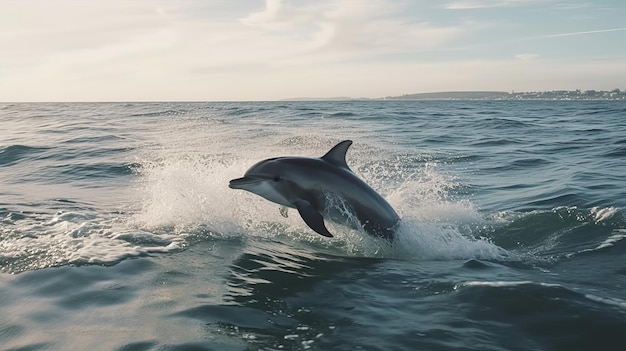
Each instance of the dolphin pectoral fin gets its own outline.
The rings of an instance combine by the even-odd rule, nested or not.
[[[280,206],[279,211],[282,217],[283,216],[284,218],[288,218],[288,208],[285,206]]]
[[[316,232],[321,235],[327,237],[334,237],[328,230],[325,226],[323,218],[319,211],[312,206],[308,201],[302,200],[296,200],[294,204],[302,218],[309,227]]]

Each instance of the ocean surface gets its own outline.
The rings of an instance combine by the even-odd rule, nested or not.
[[[0,350],[605,350],[626,349],[626,103],[613,101],[350,101],[344,102],[52,103],[0,103]],[[388,200],[402,218],[393,243],[340,225],[328,225],[335,238],[321,237],[307,227],[294,209],[286,219],[275,204],[253,194],[228,188],[228,183],[261,159],[285,155],[319,157],[345,138],[355,141],[346,158],[352,170]]]

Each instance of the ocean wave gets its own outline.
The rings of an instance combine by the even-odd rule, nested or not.
[[[180,116],[184,115],[189,111],[185,109],[167,109],[165,110],[151,111],[143,112],[139,112],[130,114],[130,117],[154,117],[175,116]]]
[[[50,150],[50,148],[46,147],[38,147],[23,145],[11,145],[4,147],[0,147],[0,167],[4,167],[13,165],[26,160],[36,159],[38,157],[42,154]]]
[[[604,157],[613,158],[624,158],[626,155],[626,146],[621,146],[623,147],[617,147],[612,150],[607,152],[603,154]]]
[[[569,288],[561,284],[527,281],[468,281],[457,284],[455,298],[470,309],[469,315],[484,322],[493,321],[510,323],[516,325],[537,340],[541,340],[553,349],[584,349],[596,347],[601,340],[614,338],[621,333],[626,322],[625,305],[622,299],[610,297],[601,297]],[[616,306],[623,313],[615,313]]]
[[[626,220],[622,211],[614,207],[602,208],[580,209],[576,207],[558,207],[551,210],[537,210],[529,212],[502,212],[490,217],[494,221],[483,234],[489,237],[495,244],[513,252],[524,255],[551,260],[558,260],[572,257],[578,254],[593,252],[609,248],[624,238],[623,233],[626,227]]]
[[[522,142],[513,138],[492,137],[488,138],[484,138],[476,140],[471,142],[471,145],[477,147],[484,147],[501,146],[510,145],[521,144]]]
[[[59,166],[54,168],[58,180],[65,182],[75,180],[83,180],[94,181],[100,178],[117,178],[134,174],[137,164],[115,163],[99,163],[95,164],[75,164]]]
[[[475,122],[474,127],[479,127],[484,126],[490,129],[502,130],[509,129],[527,129],[530,127],[535,127],[532,123],[518,119],[497,117],[490,117],[488,118],[481,118]],[[496,115],[501,113],[501,111],[484,111],[479,114],[482,115]]]
[[[127,139],[125,137],[118,135],[98,135],[96,136],[80,136],[71,138],[62,142],[65,144],[75,144],[92,143],[96,144],[100,143],[117,142]]]
[[[6,208],[0,210],[1,219],[0,234],[0,272],[17,273],[31,270],[68,265],[98,264],[111,265],[130,257],[146,256],[152,253],[178,251],[183,247],[180,238],[161,234],[148,233],[138,230],[130,230],[124,213],[100,213],[89,205],[73,201],[65,201],[59,200],[54,203],[38,204],[37,206],[56,210],[58,212],[28,212]]]
[[[350,112],[336,112],[326,115],[326,117],[334,118],[349,117],[357,116],[357,114]]]
[[[592,320],[607,318],[615,323],[614,328],[626,322],[625,318],[612,314],[612,308],[617,307],[626,312],[626,301],[613,297],[603,297],[567,288],[561,284],[540,282],[510,280],[512,281],[468,281],[455,284],[454,289],[460,300],[473,300],[493,311],[497,310],[511,318],[524,315],[548,313],[555,311],[561,311],[561,315],[553,315],[554,317],[566,319],[576,315],[587,315]]]

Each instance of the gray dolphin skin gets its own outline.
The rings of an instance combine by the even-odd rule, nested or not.
[[[325,224],[324,218],[348,225],[348,215],[337,206],[328,205],[328,196],[338,196],[356,217],[365,231],[372,235],[382,237],[392,241],[395,228],[399,220],[398,215],[385,199],[352,172],[346,162],[346,153],[353,141],[345,140],[336,145],[321,158],[293,157],[277,157],[264,160],[253,165],[242,178],[230,180],[229,188],[246,190],[283,206],[297,209],[304,222],[313,230],[323,236],[332,237]],[[286,209],[281,206],[281,214],[286,215]]]

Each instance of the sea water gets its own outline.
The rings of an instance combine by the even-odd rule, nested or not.
[[[343,102],[52,103],[0,103],[0,350],[623,350],[626,335],[626,103],[615,101],[347,101]],[[388,200],[402,218],[393,243],[332,223],[328,225],[335,238],[325,238],[310,230],[294,210],[284,219],[277,205],[249,193],[228,188],[228,180],[239,177],[258,160],[278,156],[320,157],[339,141],[354,140],[346,158],[351,169]]]

